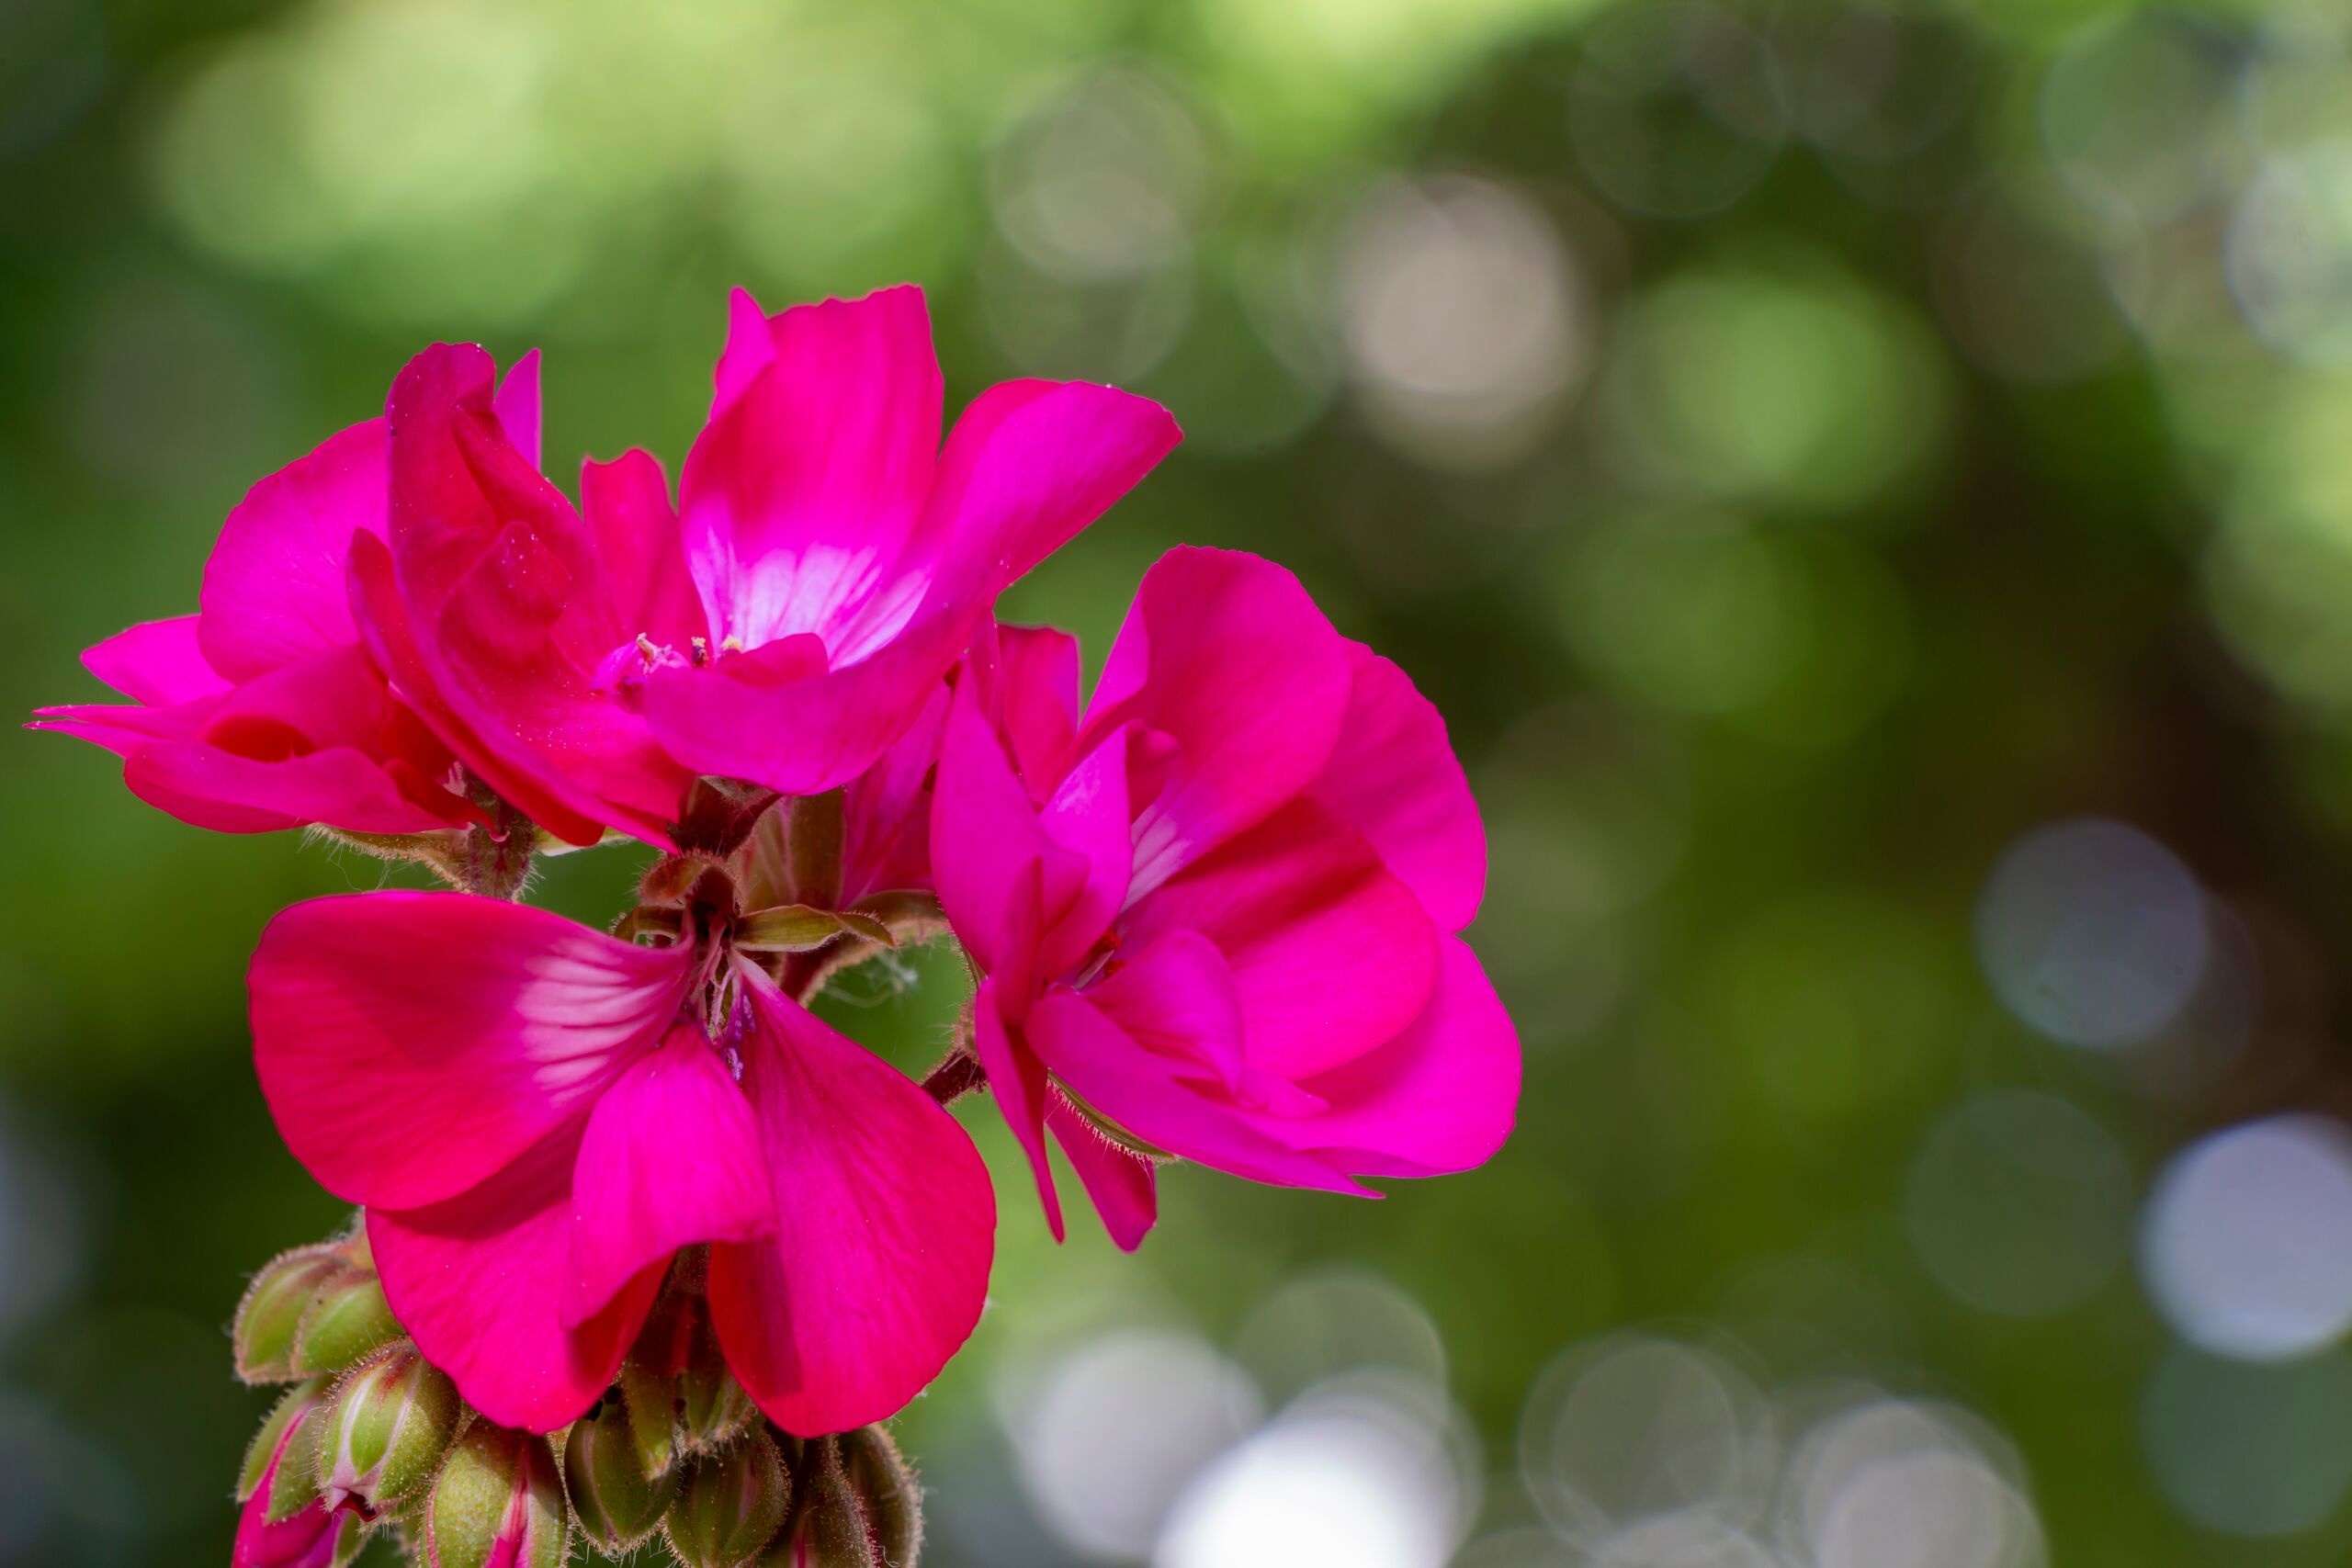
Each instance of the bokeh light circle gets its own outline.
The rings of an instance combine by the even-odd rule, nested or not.
[[[2297,1112],[2250,1122],[2211,1134],[2175,1157],[2160,1177],[2148,1204],[2143,1235],[2143,1268],[2152,1294],[2168,1321],[2184,1338],[2214,1354],[2257,1360],[2294,1358],[2327,1346],[2352,1325],[2352,1130],[2328,1117]]]

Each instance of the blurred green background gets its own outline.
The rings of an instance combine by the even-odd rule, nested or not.
[[[928,287],[954,396],[1016,373],[1112,379],[1170,404],[1189,441],[1132,499],[1013,593],[1007,614],[1073,626],[1098,658],[1145,564],[1179,540],[1249,547],[1295,567],[1342,626],[1397,658],[1448,715],[1486,808],[1495,870],[1476,940],[1523,1029],[1529,1074],[1518,1137],[1488,1169],[1361,1205],[1171,1170],[1161,1230],[1127,1259],[1086,1222],[1052,1247],[988,1106],[967,1117],[1007,1180],[993,1308],[969,1350],[903,1423],[932,1484],[937,1568],[1151,1561],[1161,1568],[1931,1568],[2341,1562],[2352,1547],[2352,1104],[2340,963],[2352,938],[2352,26],[2331,6],[1866,0],[984,0],[957,6],[607,0],[7,0],[0,17],[0,692],[13,710],[94,695],[76,652],[127,622],[187,611],[219,518],[251,481],[375,408],[398,365],[434,337],[545,349],[549,467],[643,443],[675,465],[697,425],[731,284],[783,303],[911,278]],[[0,1565],[224,1562],[235,1457],[265,1399],[231,1383],[223,1325],[251,1268],[338,1220],[274,1137],[246,1060],[240,970],[262,920],[290,898],[375,884],[380,868],[297,840],[209,837],[138,806],[95,750],[20,734],[0,770],[11,843],[0,941]],[[935,1053],[960,995],[953,964],[854,976],[833,1016],[913,1068]],[[550,866],[548,900],[606,919],[639,861],[614,848]]]

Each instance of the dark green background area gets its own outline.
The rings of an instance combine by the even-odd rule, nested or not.
[[[398,366],[435,337],[544,350],[548,470],[645,444],[675,468],[700,421],[730,285],[781,305],[913,278],[928,289],[954,404],[1012,374],[1112,379],[1170,405],[1190,439],[1133,497],[1013,592],[1006,615],[1073,626],[1098,660],[1145,565],[1180,541],[1250,547],[1292,566],[1343,629],[1396,658],[1447,716],[1485,809],[1495,861],[1477,944],[1525,1035],[1520,1132],[1489,1168],[1362,1205],[1171,1169],[1159,1233],[1122,1259],[1083,1216],[1055,1249],[985,1100],[963,1111],[1004,1180],[994,1304],[971,1348],[905,1424],[963,1523],[938,1544],[941,1568],[1044,1549],[1005,1472],[990,1388],[1023,1323],[1108,1293],[1223,1342],[1283,1280],[1332,1264],[1382,1274],[1427,1309],[1486,1455],[1487,1526],[1523,1521],[1510,1446],[1530,1385],[1562,1349],[1633,1324],[1728,1337],[1760,1385],[1830,1369],[1973,1408],[2014,1443],[2054,1562],[2088,1568],[2340,1561],[2352,1511],[2265,1543],[2206,1530],[2150,1449],[2150,1382],[2173,1346],[2132,1264],[2136,1210],[2168,1155],[2208,1129],[2274,1111],[2346,1109],[2340,961],[2352,939],[2352,39],[2324,15],[2285,5],[1589,3],[1573,0],[989,0],[978,6],[10,0],[0,39],[0,709],[96,698],[77,650],[129,622],[188,611],[218,520],[253,480],[375,409]],[[236,1456],[265,1400],[231,1383],[223,1325],[251,1269],[339,1219],[276,1139],[247,1065],[241,965],[269,913],[300,897],[378,886],[383,867],[300,837],[209,836],[141,807],[94,749],[20,733],[0,759],[0,1564],[221,1562]],[[2236,1032],[2167,1037],[2198,1068],[2044,1040],[2001,1006],[1976,953],[1978,897],[2002,851],[2041,824],[2086,814],[2125,820],[2166,846],[2243,929],[2260,1001]],[[1911,1203],[1939,1127],[2015,1089],[2071,1103],[2124,1179],[2106,1208],[2011,1149],[1963,1172],[1943,1209]],[[913,1072],[938,1052],[962,993],[959,964],[940,954],[849,977],[830,1015]],[[536,897],[598,923],[620,908],[643,855],[617,846],[550,863]],[[1985,1311],[1927,1257],[1953,1238],[2024,1311]],[[2215,1443],[2276,1438],[2260,1389],[2214,1405]]]

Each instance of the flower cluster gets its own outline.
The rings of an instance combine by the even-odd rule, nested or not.
[[[1026,380],[989,388],[941,439],[944,391],[922,293],[908,287],[768,314],[739,291],[707,422],[672,486],[646,452],[582,466],[577,503],[541,472],[537,356],[499,376],[481,348],[435,344],[394,380],[385,411],[259,483],[227,517],[191,616],[131,627],[85,658],[130,705],[53,707],[36,721],[117,751],[139,797],[194,825],[233,832],[304,827],[436,870],[456,890],[322,897],[279,914],[252,960],[251,1019],[260,1085],[287,1145],[324,1188],[365,1211],[356,1233],[272,1264],[239,1316],[241,1372],[292,1385],[248,1461],[238,1562],[335,1563],[387,1520],[430,1563],[560,1562],[574,1529],[616,1555],[656,1530],[687,1563],[911,1562],[921,1532],[912,1479],[879,1428],[957,1352],[982,1312],[997,1218],[989,1172],[946,1102],[985,1088],[1027,1156],[1053,1234],[1064,1224],[1047,1145],[1057,1145],[1117,1245],[1132,1250],[1156,1222],[1156,1165],[1177,1156],[1261,1181],[1371,1196],[1363,1179],[1435,1175],[1479,1165],[1510,1132],[1520,1080],[1515,1033],[1461,933],[1480,903],[1487,857],[1476,811],[1437,713],[1396,665],[1340,634],[1283,569],[1248,554],[1178,548],[1149,570],[1090,697],[1069,635],[997,623],[998,595],[1135,486],[1180,439],[1165,409],[1106,387]],[[845,965],[946,933],[963,945],[978,984],[947,1058],[920,1084],[820,1020],[806,1005]],[[602,932],[519,901],[533,857],[616,837],[659,851],[633,907]]]

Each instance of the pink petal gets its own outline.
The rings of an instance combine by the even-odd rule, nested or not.
[[[843,801],[842,902],[854,902],[875,893],[891,890],[929,890],[933,885],[928,841],[934,772],[949,704],[949,692],[943,683],[935,687],[922,716],[871,769],[846,786]]]
[[[583,517],[595,540],[604,585],[624,637],[646,636],[657,644],[683,650],[707,632],[700,600],[687,569],[676,515],[670,501],[667,481],[658,460],[639,448],[610,462],[583,463],[582,494]]]
[[[155,708],[129,705],[71,705],[38,709],[26,728],[68,735],[125,756],[162,741],[193,739],[220,702],[218,696]]]
[[[1279,1185],[1374,1196],[1342,1172],[1314,1155],[1292,1149],[1259,1130],[1250,1115],[1222,1097],[1222,1089],[1204,1092],[1186,1080],[1187,1067],[1144,1047],[1077,993],[1057,988],[1038,1000],[1025,1026],[1025,1037],[1054,1075],[1097,1113],[1151,1145],[1249,1179]]]
[[[1050,847],[1025,790],[1013,775],[994,733],[979,713],[977,694],[967,684],[959,687],[948,714],[933,796],[931,832],[933,876],[944,910],[964,945],[982,969],[1024,990],[1028,982],[1011,976],[1034,973],[1042,914],[1039,866]],[[1025,892],[1029,899],[1025,919],[1010,918]]]
[[[936,619],[919,626],[861,663],[816,673],[797,656],[790,667],[803,678],[783,681],[762,661],[775,643],[702,667],[671,666],[652,670],[644,688],[644,713],[665,750],[695,773],[751,780],[788,795],[814,795],[842,786],[868,769],[920,719],[941,679],[960,652],[965,632]]]
[[[388,891],[316,899],[282,911],[264,932],[248,975],[255,1059],[266,1098],[289,1148],[324,1187],[350,1202],[406,1208],[464,1192],[589,1106],[671,1022],[690,975],[692,949],[636,947],[537,908],[460,894]]]
[[[1212,941],[1195,931],[1175,930],[1159,936],[1084,990],[1085,998],[1129,1039],[1186,1072],[1184,1076],[1204,1086],[1213,1081],[1229,1097],[1242,1089],[1248,1061],[1241,1002],[1229,964]]]
[[[1521,1085],[1521,1053],[1514,1027],[1471,951],[1459,938],[1442,937],[1440,975],[1424,1011],[1395,1042],[1309,1081],[1309,1087],[1330,1105],[1327,1112],[1289,1124],[1261,1123],[1295,1146],[1315,1146],[1363,1175],[1417,1177],[1466,1170],[1483,1163],[1502,1146],[1512,1130]]]
[[[707,419],[716,419],[722,409],[733,400],[766,366],[774,362],[775,350],[768,315],[750,292],[739,287],[730,291],[729,301],[729,333],[715,370],[714,394]]]
[[[566,1274],[561,1322],[570,1329],[591,1320],[639,1272],[672,1257],[681,1247],[712,1241],[746,1242],[774,1234],[775,1224],[769,1175],[751,1109],[728,1069],[697,1025],[674,1025],[659,1048],[642,1056],[595,1101],[573,1170],[571,1266]]]
[[[1157,1220],[1156,1168],[1153,1162],[1114,1143],[1057,1092],[1050,1097],[1046,1122],[1073,1167],[1112,1239],[1123,1251],[1135,1252]]]
[[[992,979],[982,982],[972,1002],[973,1045],[978,1059],[1007,1123],[1028,1159],[1049,1228],[1057,1243],[1065,1236],[1063,1215],[1044,1141],[1048,1090],[1042,1063],[1009,1036],[999,1005],[998,983]]]
[[[528,769],[512,765],[485,743],[444,697],[433,670],[428,665],[398,591],[392,557],[383,541],[364,535],[355,538],[351,551],[349,591],[355,617],[370,657],[386,674],[395,691],[428,728],[501,797],[526,814],[535,823],[570,844],[590,846],[601,840],[605,828],[599,818],[565,803]]]
[[[996,1214],[986,1167],[961,1127],[917,1085],[784,998],[756,970],[741,969],[752,1013],[743,1084],[765,1137],[779,1227],[773,1243],[714,1247],[707,1288],[716,1328],[730,1366],[763,1411],[787,1431],[803,1436],[842,1431],[892,1416],[928,1383],[969,1336],[985,1302]]]
[[[206,660],[198,648],[198,616],[190,615],[137,624],[87,649],[81,658],[85,668],[108,686],[146,706],[167,706],[226,692],[231,683],[215,671]]]
[[[686,554],[714,634],[748,649],[792,633],[815,632],[831,644],[843,615],[863,601],[895,560],[930,489],[939,438],[943,387],[922,294],[899,287],[852,301],[834,299],[782,312],[770,321],[772,359],[729,397],[726,384],[751,366],[757,351],[731,344],[721,363],[720,400],[683,470],[681,511]]]
[[[536,347],[526,352],[511,366],[493,396],[492,408],[496,420],[507,441],[533,469],[542,469],[541,354]]]
[[[1125,902],[1133,863],[1133,845],[1127,788],[1127,733],[1123,730],[1112,733],[1064,777],[1039,818],[1039,826],[1055,845],[1074,858],[1080,874],[1065,897],[1046,905],[1043,911],[1047,928],[1039,956],[1040,972],[1050,976],[1076,964],[1091,951]]]
[[[1350,644],[1353,678],[1349,705],[1331,758],[1307,793],[1369,838],[1391,871],[1415,891],[1441,930],[1456,932],[1470,924],[1483,897],[1487,853],[1478,811],[1440,714],[1396,665],[1360,644]]]
[[[956,626],[959,647],[1002,591],[1106,511],[1177,445],[1182,435],[1168,411],[1147,400],[1092,384],[1024,380],[1000,384],[980,394],[959,420],[940,459],[937,479],[914,534],[871,594],[828,640],[838,664],[856,661],[926,614],[944,615]]]
[[[602,1312],[577,1328],[566,1326],[561,1310],[571,1272],[573,1213],[570,1187],[587,1118],[574,1117],[469,1191],[424,1208],[369,1208],[367,1232],[390,1306],[427,1359],[447,1372],[469,1402],[493,1423],[543,1433],[577,1418],[605,1391],[650,1309],[666,1269],[656,1263],[629,1281]]]
[[[198,742],[166,742],[143,747],[126,759],[125,784],[141,800],[194,826],[223,832],[264,832],[320,823],[355,832],[394,834],[424,832],[456,825],[480,814],[469,803],[435,790],[445,809],[423,804],[382,762],[351,747],[334,747],[274,760],[256,760]]]
[[[1080,657],[1077,637],[1057,628],[1001,626],[996,628],[1003,726],[1017,767],[1035,798],[1045,800],[1058,781],[1073,740],[1080,711]]]
[[[1098,683],[1080,745],[1124,722],[1170,736],[1177,750],[1159,795],[1136,811],[1135,896],[1147,892],[1221,841],[1249,828],[1308,785],[1329,760],[1352,685],[1348,648],[1289,571],[1251,555],[1187,547],[1172,550],[1147,573]]]
[[[346,561],[355,532],[382,536],[387,526],[387,425],[380,417],[345,429],[297,461],[257,482],[228,516],[204,570],[200,637],[207,657],[217,669],[234,679],[249,679],[307,654],[357,642],[345,590]]]
[[[1195,931],[1215,942],[1229,965],[1245,1022],[1248,1060],[1253,1066],[1294,1082],[1359,1055],[1396,1036],[1421,1011],[1436,975],[1436,931],[1410,890],[1386,871],[1363,838],[1312,802],[1300,800],[1201,860],[1130,909],[1121,931],[1130,947],[1143,947],[1167,931]]]

